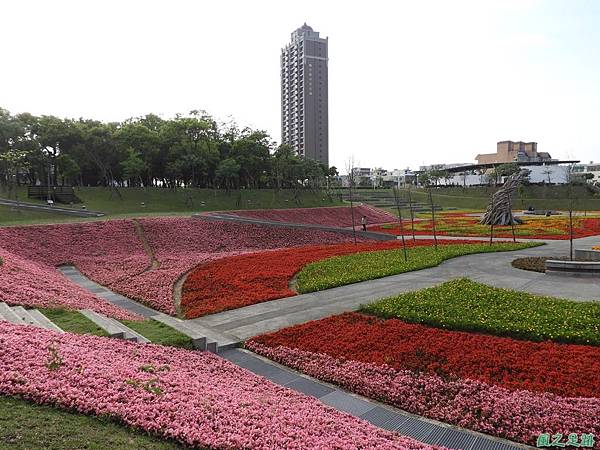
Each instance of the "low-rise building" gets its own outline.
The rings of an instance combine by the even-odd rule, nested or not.
[[[495,163],[497,164],[515,162],[535,162],[552,161],[551,155],[547,152],[538,152],[536,142],[525,142],[502,141],[497,143],[497,149],[496,153],[482,154],[478,154],[475,158],[479,164],[490,164]]]
[[[482,185],[493,183],[503,183],[507,177],[502,177],[496,180],[493,169],[490,165],[480,164],[466,166],[453,168],[448,170],[448,177],[440,178],[437,182],[438,185],[445,186],[460,186],[464,187]],[[535,184],[565,184],[569,182],[572,162],[566,161],[561,164],[554,162],[532,164],[522,163],[519,164],[520,168],[529,170],[528,182]]]
[[[600,163],[595,163],[591,160],[589,164],[576,164],[572,166],[572,172],[575,176],[579,176],[585,179],[591,183],[600,183]]]

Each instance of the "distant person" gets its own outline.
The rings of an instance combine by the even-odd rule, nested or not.
[[[363,215],[361,219],[362,230],[365,231],[367,231],[367,220],[366,216]]]

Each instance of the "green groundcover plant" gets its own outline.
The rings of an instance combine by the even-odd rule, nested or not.
[[[600,346],[600,304],[589,302],[578,302],[550,297],[541,296],[510,290],[491,287],[465,279],[457,279],[442,284],[438,286],[383,299],[363,307],[361,311],[386,318],[398,318],[407,322],[419,323],[452,330],[473,331],[535,341],[551,340],[559,342],[584,344]]]
[[[474,243],[467,241],[459,241],[455,244],[439,246],[437,250],[433,247],[419,247],[407,249],[409,260],[405,261],[402,249],[379,251],[360,253],[330,258],[307,265],[297,275],[297,288],[300,293],[312,292],[363,281],[422,269],[436,266],[448,259],[469,254],[519,250],[539,245],[538,243],[495,243],[491,246],[487,243]]]

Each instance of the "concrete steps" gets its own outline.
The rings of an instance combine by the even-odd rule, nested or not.
[[[150,341],[146,338],[132,329],[114,319],[89,309],[78,310],[83,315],[105,331],[110,337],[132,341],[139,343],[149,343]]]
[[[37,320],[31,316],[25,308],[21,306],[14,306],[11,308],[14,313],[17,314],[20,319],[26,324],[35,326],[39,326],[39,324]]]
[[[49,330],[53,330],[61,333],[64,331],[60,328],[44,315],[36,309],[32,310],[28,310],[29,315],[35,319],[41,327]]]
[[[240,340],[234,336],[224,333],[202,326],[191,321],[186,321],[161,313],[151,318],[165,324],[175,329],[191,338],[195,349],[206,350],[214,353],[218,353],[222,351],[236,347]]]
[[[27,310],[21,306],[10,306],[0,301],[0,321],[7,321],[14,324],[23,325],[30,325],[62,333],[63,331],[40,312],[36,309]]]

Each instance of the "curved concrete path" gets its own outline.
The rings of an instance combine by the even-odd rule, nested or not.
[[[0,205],[5,206],[10,206],[15,208],[32,210],[35,211],[65,215],[80,217],[101,217],[105,215],[104,213],[96,211],[70,208],[59,206],[52,206],[41,204],[18,201],[0,198]]]
[[[378,427],[398,433],[424,443],[441,446],[450,449],[473,450],[509,450],[532,449],[532,447],[418,416],[399,409],[344,390],[334,385],[318,380],[243,349],[234,348],[223,351],[221,356],[231,362],[279,385],[316,398],[326,405],[364,420]],[[159,312],[113,292],[105,287],[91,281],[72,266],[62,266],[58,269],[72,281],[91,292],[114,304],[148,318],[156,316]],[[193,329],[198,320],[186,320],[185,325]],[[217,336],[219,332],[214,328],[210,328]]]
[[[362,238],[383,241],[395,240],[396,236],[386,233],[367,231],[362,231],[358,225],[354,231],[352,227],[344,228],[314,224],[298,223],[265,220],[239,216],[233,214],[229,214],[221,212],[204,212],[206,213],[194,214],[192,217],[205,220],[228,221],[261,225],[290,228],[315,229],[321,231],[327,231],[344,234],[351,235],[355,234],[357,238]]]
[[[272,301],[185,321],[186,325],[192,328],[196,326],[212,330],[215,334],[232,335],[241,341],[253,336],[285,327],[357,309],[363,304],[384,297],[435,285],[455,278],[466,277],[489,285],[584,301],[600,301],[600,279],[570,277],[537,273],[514,269],[509,263],[518,256],[559,256],[569,254],[569,241],[547,241],[544,246],[510,252],[468,255],[449,260],[436,267],[353,284],[323,291]],[[477,450],[516,450],[530,447],[413,415],[406,412],[348,392],[295,371],[241,349],[230,349],[221,354],[224,358],[280,385],[315,397],[330,406],[358,417],[382,428],[394,431],[422,442],[443,446],[452,449]],[[92,282],[71,267],[64,267],[60,270],[74,282],[109,301],[147,317],[158,313]],[[599,242],[600,237],[577,239],[575,247],[588,247]]]
[[[517,251],[469,255],[450,259],[436,267],[357,283],[317,292],[266,302],[189,320],[233,335],[243,340],[257,335],[328,316],[358,309],[362,305],[389,296],[433,286],[449,280],[464,277],[493,286],[518,290],[530,293],[583,301],[600,301],[600,279],[571,277],[562,275],[552,275],[515,269],[509,264],[514,258],[524,256],[556,256],[567,255],[569,251],[569,241],[547,241],[546,245]],[[599,241],[598,237],[577,239],[576,246],[587,247]]]

